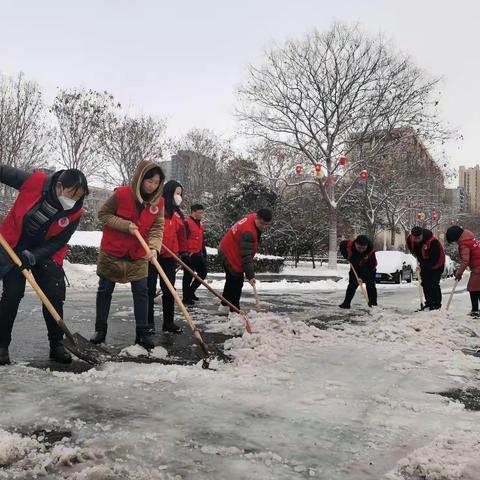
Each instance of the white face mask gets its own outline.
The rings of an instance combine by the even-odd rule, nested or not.
[[[173,199],[176,206],[180,206],[183,200],[181,195],[175,194],[174,193]]]
[[[75,200],[68,197],[61,195],[63,196],[59,196],[58,199],[64,210],[69,210],[73,208],[75,206],[76,202]]]

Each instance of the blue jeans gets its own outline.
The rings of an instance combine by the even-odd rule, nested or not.
[[[139,336],[145,335],[148,331],[147,323],[148,303],[147,276],[146,278],[131,282],[131,290],[133,295],[134,313],[136,324],[136,334]],[[110,309],[112,296],[116,283],[100,276],[96,300],[96,316],[95,331],[107,332],[107,322]]]

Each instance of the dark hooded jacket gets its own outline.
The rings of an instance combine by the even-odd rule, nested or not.
[[[428,258],[424,258],[422,251],[423,246],[433,237],[433,232],[427,229],[423,229],[422,232],[423,237],[421,242],[417,243],[413,243],[413,235],[408,235],[407,244],[409,250],[417,259],[421,269],[428,270],[432,270],[432,267],[438,263],[442,255],[443,249],[438,239],[435,238],[430,244],[428,251]],[[443,264],[436,270],[444,268],[444,262]]]
[[[45,238],[51,225],[62,217],[69,216],[81,209],[83,205],[83,197],[77,201],[72,209],[64,210],[58,200],[56,193],[57,180],[64,170],[50,174],[43,185],[42,194],[37,203],[23,216],[22,234],[15,248],[18,254],[24,250],[29,250],[34,255],[37,262],[49,258],[66,245],[79,225],[80,218],[73,221],[58,234],[48,239]],[[26,180],[30,178],[32,173],[6,165],[0,165],[0,183],[1,183],[19,191]],[[13,264],[7,254],[0,247],[0,279],[12,268]]]
[[[122,283],[126,283],[141,279],[148,276],[148,262],[145,257],[138,260],[132,260],[128,258],[118,258],[100,249],[97,265],[97,274],[114,282]],[[160,166],[152,161],[143,161],[139,163],[134,174],[130,185],[132,190],[135,194],[137,202],[137,208],[140,213],[147,203],[153,206],[159,206],[160,199],[162,194],[162,183],[147,202],[142,198],[141,191],[141,184],[146,173],[153,168]],[[100,209],[98,216],[103,225],[125,232],[129,232],[130,221],[116,215],[117,207],[117,200],[116,195],[114,192]],[[164,212],[160,211],[156,221],[152,226],[149,232],[149,247],[159,253],[161,246],[163,233],[164,219]]]
[[[342,241],[339,246],[340,252],[344,258],[348,260],[353,266],[359,275],[369,272],[372,272],[376,270],[377,262],[372,242],[368,239],[366,252],[358,252],[355,247],[354,240],[351,249],[351,255],[349,249],[349,241],[347,240]]]

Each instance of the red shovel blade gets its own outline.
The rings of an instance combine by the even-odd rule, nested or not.
[[[251,334],[252,333],[251,326],[250,322],[246,314],[242,312],[242,317],[244,318],[245,322],[245,328],[247,332],[247,333]]]

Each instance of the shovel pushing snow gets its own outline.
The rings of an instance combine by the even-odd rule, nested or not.
[[[185,263],[166,246],[164,244],[162,247],[177,261],[182,268],[188,272],[199,282],[218,298],[227,305],[244,319],[246,331],[251,334],[251,327],[249,319],[245,312],[239,309],[226,299],[206,282],[199,276]]]
[[[217,357],[224,361],[232,361],[229,357],[219,350],[214,346],[207,346],[192,319],[188,311],[178,295],[175,289],[156,258],[152,258],[152,263],[156,268],[183,314],[188,324],[199,347],[198,352],[203,360],[202,368],[208,369],[210,361],[216,357]],[[138,230],[136,230],[135,235],[147,254],[150,254],[151,250]]]
[[[350,263],[350,265],[355,276],[358,284],[363,295],[365,299],[368,306],[371,307],[367,291],[366,291],[363,280],[360,278],[355,269],[352,263]]]
[[[99,364],[104,361],[105,351],[92,344],[84,337],[78,333],[72,334],[50,301],[39,286],[31,272],[27,269],[23,269],[22,273],[28,282],[32,287],[44,305],[55,320],[60,328],[65,333],[66,337],[63,343],[66,349],[79,358],[93,365]],[[11,259],[18,267],[21,267],[22,262],[3,236],[0,233],[0,243]]]
[[[425,306],[424,307],[423,290],[421,283],[420,268],[421,267],[417,266],[416,273],[418,290],[420,303],[420,310],[424,310]]]

